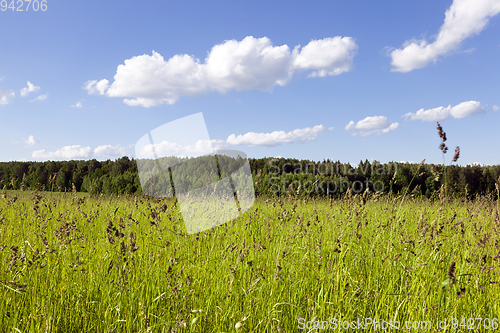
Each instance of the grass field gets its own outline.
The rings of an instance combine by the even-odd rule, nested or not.
[[[465,326],[484,332],[487,323],[492,329],[500,316],[500,263],[500,221],[497,201],[486,197],[474,201],[452,200],[431,201],[416,198],[351,196],[339,201],[306,201],[294,198],[258,199],[252,209],[231,222],[199,234],[187,235],[178,207],[172,199],[155,199],[144,197],[88,196],[71,193],[49,193],[6,191],[0,196],[0,332],[283,332],[314,331],[314,322],[337,318],[342,322],[359,320],[398,321],[403,329],[405,321],[430,321],[435,332],[435,322],[447,319],[448,327],[442,331],[454,331],[451,320],[459,330],[468,331]],[[469,318],[489,318],[480,322],[470,323]],[[365,332],[376,329],[372,324]]]

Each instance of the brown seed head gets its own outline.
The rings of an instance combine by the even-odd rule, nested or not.
[[[455,273],[456,263],[454,260],[449,267],[448,272],[448,277],[449,277],[451,281],[450,282],[452,285],[455,281]]]
[[[426,159],[423,159],[420,163],[417,168],[417,171],[421,168],[424,163],[425,163]]]
[[[443,143],[447,140],[446,135],[446,134],[443,130],[443,129],[440,124],[439,121],[437,124],[438,134],[441,139],[442,137]]]
[[[452,161],[455,162],[457,161],[460,155],[460,148],[457,146],[455,150],[455,153]]]
[[[442,129],[443,130],[439,122],[437,122],[437,127],[439,136],[441,137],[442,133]]]

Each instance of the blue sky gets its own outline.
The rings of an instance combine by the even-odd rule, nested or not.
[[[251,157],[279,156],[316,160],[330,159],[357,164],[360,160],[401,161],[442,163],[435,121],[440,121],[448,138],[448,164],[457,145],[461,150],[460,163],[500,164],[498,129],[500,118],[500,0],[410,1],[214,1],[46,1],[46,11],[35,11],[26,0],[21,11],[11,11],[10,0],[1,2],[0,20],[0,161],[23,160],[114,159],[124,154],[134,157],[134,145],[144,134],[164,124],[199,112],[203,114],[213,147],[241,150]]]

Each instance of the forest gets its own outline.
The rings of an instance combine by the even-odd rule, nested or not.
[[[349,189],[356,193],[365,192],[397,193],[408,190],[412,195],[430,197],[446,190],[448,196],[472,198],[488,194],[497,195],[495,184],[500,176],[500,165],[491,166],[469,165],[465,166],[425,164],[391,162],[385,163],[362,161],[356,166],[338,161],[324,160],[320,162],[287,158],[248,158],[254,182],[256,196],[272,196],[301,195],[307,197],[339,197]],[[57,192],[75,191],[96,194],[143,194],[137,165],[146,170],[151,162],[123,157],[113,161],[83,160],[37,162],[0,162],[0,190],[33,190]],[[200,179],[209,179],[213,183],[215,174],[226,176],[242,165],[241,161],[234,165],[228,162],[229,168],[224,171],[219,167],[215,170],[212,160],[206,169],[207,162],[202,158],[191,158],[169,170],[181,170],[180,177],[192,187],[201,186]],[[217,164],[221,164],[220,155]]]

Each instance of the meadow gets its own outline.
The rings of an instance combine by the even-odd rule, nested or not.
[[[231,222],[198,234],[187,235],[178,206],[173,198],[151,198],[144,196],[113,196],[27,191],[3,191],[0,196],[0,332],[315,332],[314,324],[335,319],[344,324],[358,320],[399,321],[402,327],[406,321],[434,323],[445,320],[461,325],[458,329],[484,331],[487,323],[492,330],[500,316],[499,294],[500,261],[498,200],[485,196],[472,201],[461,199],[430,199],[374,194],[354,195],[349,192],[341,200],[305,199],[295,196],[258,199],[250,210]],[[470,318],[485,318],[482,322],[465,322]],[[450,324],[442,331],[455,331]],[[370,332],[377,327],[366,327]]]

